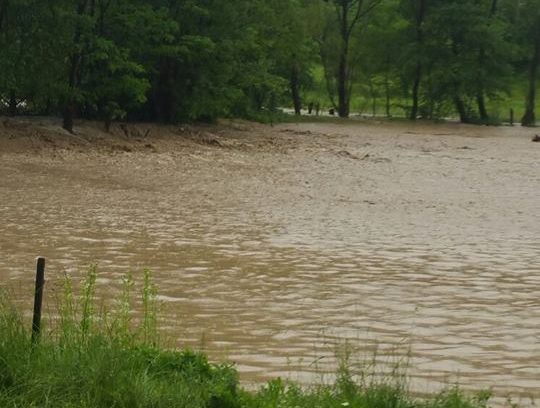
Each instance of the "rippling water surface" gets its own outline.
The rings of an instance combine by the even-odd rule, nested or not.
[[[115,295],[119,278],[132,269],[136,275],[146,266],[153,271],[163,305],[163,328],[180,344],[203,348],[214,358],[235,361],[245,382],[256,382],[280,375],[308,382],[333,369],[336,344],[347,342],[360,358],[369,360],[377,349],[381,362],[408,357],[414,388],[426,392],[455,381],[473,389],[492,387],[497,396],[540,397],[540,145],[531,143],[528,131],[515,128],[478,128],[453,125],[436,126],[303,124],[283,126],[264,131],[273,143],[263,149],[247,148],[256,136],[246,130],[246,149],[193,146],[170,152],[107,154],[3,154],[0,169],[0,279],[22,297],[31,293],[33,260],[38,253],[47,256],[49,280],[54,281],[66,272],[80,277],[86,265],[95,261],[100,267],[100,292]]]

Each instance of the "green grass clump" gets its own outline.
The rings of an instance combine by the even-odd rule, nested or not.
[[[132,281],[130,276],[124,280],[124,292],[116,316],[103,310],[98,312],[94,301],[95,297],[96,269],[91,267],[80,297],[76,300],[69,280],[66,280],[58,318],[48,329],[43,331],[39,340],[32,345],[29,330],[18,312],[9,304],[5,293],[1,294],[0,307],[0,407],[213,407],[237,407],[237,372],[229,365],[210,364],[204,355],[190,351],[163,350],[159,346],[155,322],[155,292],[151,284],[149,274],[145,272],[145,283],[142,296],[144,315],[138,325],[131,321],[130,308]]]
[[[465,395],[459,388],[455,387],[426,399],[414,398],[408,391],[397,384],[387,381],[368,385],[355,383],[349,377],[345,384],[339,380],[334,385],[314,386],[308,389],[304,389],[294,384],[288,384],[279,379],[271,381],[260,391],[245,398],[245,407],[268,408],[368,408],[487,408],[489,393],[481,393],[476,396]]]
[[[247,392],[240,387],[237,372],[231,364],[211,364],[205,355],[188,350],[180,351],[161,347],[157,329],[157,317],[156,290],[151,281],[149,272],[145,270],[143,289],[139,305],[143,308],[143,317],[132,320],[134,283],[131,274],[124,278],[122,291],[113,313],[95,306],[96,268],[92,266],[82,287],[80,297],[75,295],[70,279],[66,279],[58,304],[58,315],[51,319],[36,342],[32,343],[29,325],[0,288],[0,408],[120,407],[262,408],[486,408],[489,394],[483,393],[476,397],[465,396],[456,387],[429,399],[418,400],[408,392],[406,377],[398,372],[386,376],[366,375],[361,372],[353,373],[346,354],[339,367],[334,383],[330,385],[317,385],[306,388],[278,379],[271,381],[256,392]]]

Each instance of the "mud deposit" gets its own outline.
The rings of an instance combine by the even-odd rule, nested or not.
[[[205,349],[214,358],[235,361],[245,382],[256,382],[280,375],[305,382],[319,381],[322,374],[333,370],[336,345],[347,341],[358,361],[370,360],[376,349],[381,366],[408,355],[413,387],[420,392],[432,391],[449,382],[475,389],[491,387],[498,397],[540,398],[540,145],[531,142],[534,131],[519,128],[387,123],[296,124],[268,127],[238,122],[209,127],[116,126],[109,136],[90,123],[80,127],[77,136],[65,134],[50,119],[25,122],[2,120],[0,124],[0,283],[9,287],[23,299],[31,298],[34,257],[39,254],[49,258],[48,307],[53,309],[55,284],[66,272],[80,278],[89,263],[96,262],[100,268],[99,290],[111,299],[118,293],[118,279],[131,269],[138,276],[144,267],[152,268],[163,305],[163,327],[179,344]]]

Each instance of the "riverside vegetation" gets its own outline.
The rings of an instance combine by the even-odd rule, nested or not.
[[[191,350],[177,350],[165,348],[158,334],[156,291],[148,271],[144,271],[144,282],[140,304],[144,315],[137,321],[132,320],[134,283],[131,275],[124,277],[122,295],[112,312],[96,305],[96,267],[91,267],[78,297],[69,278],[64,281],[62,293],[58,300],[58,315],[52,317],[38,341],[32,344],[26,322],[5,291],[0,291],[0,407],[109,407],[270,408],[347,407],[370,408],[484,408],[488,406],[489,392],[482,392],[474,396],[467,396],[455,387],[426,399],[418,399],[408,391],[406,377],[398,373],[382,377],[366,372],[356,376],[345,358],[341,359],[334,384],[328,385],[314,385],[306,388],[280,379],[272,380],[255,392],[246,391],[239,384],[238,375],[233,365],[225,363],[217,364],[209,362],[205,355]]]
[[[272,0],[185,0],[181,1],[149,0],[1,0],[0,5],[0,110],[11,115],[26,114],[62,116],[64,129],[73,132],[76,118],[103,120],[107,129],[113,120],[171,122],[197,120],[213,120],[220,117],[265,117],[279,106],[292,106],[298,115],[302,108],[332,108],[341,118],[358,111],[380,115],[435,119],[451,116],[468,123],[496,123],[513,118],[525,125],[534,125],[540,63],[540,0]]]

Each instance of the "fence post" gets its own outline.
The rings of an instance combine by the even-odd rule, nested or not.
[[[44,274],[45,270],[45,257],[36,257],[36,273],[35,290],[34,305],[32,325],[32,343],[35,343],[39,338],[41,327],[41,316],[43,296],[43,291],[45,280]]]

